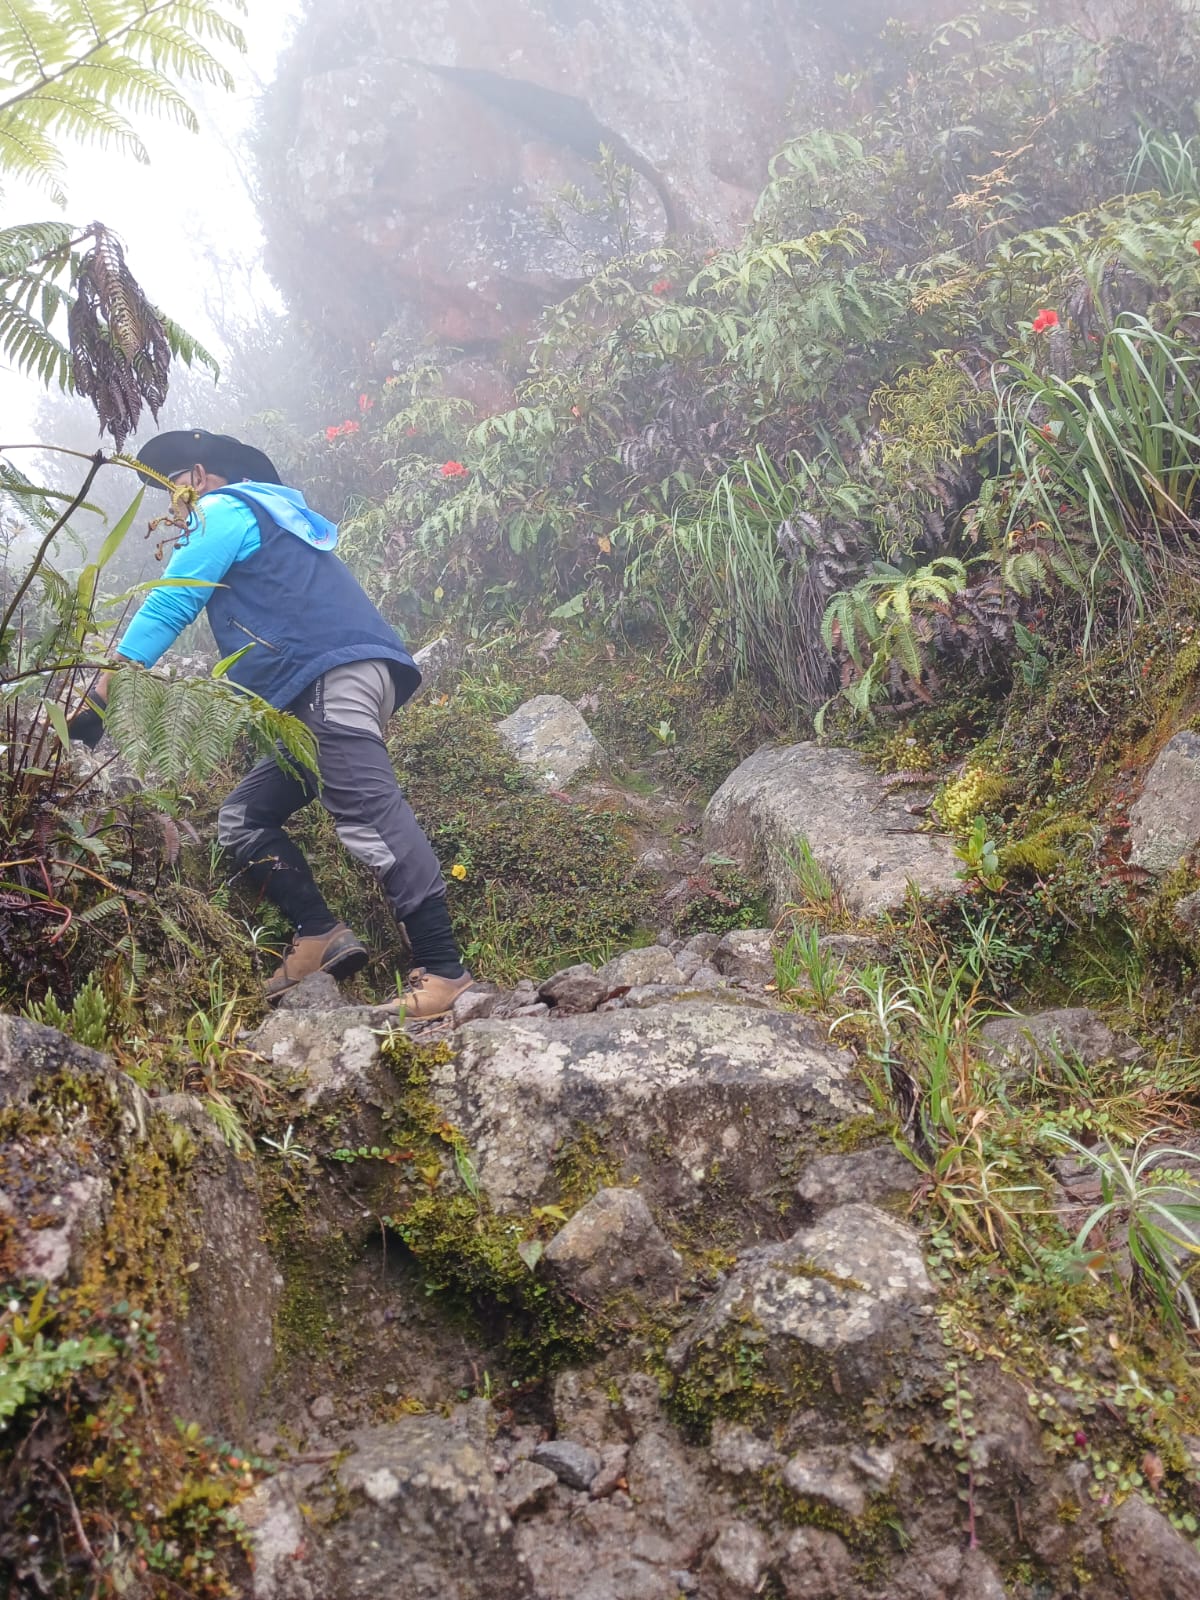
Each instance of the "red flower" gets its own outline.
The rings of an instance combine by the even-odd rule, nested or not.
[[[1040,334],[1059,325],[1059,317],[1057,312],[1051,309],[1042,309],[1036,315],[1032,324],[1032,330],[1034,334]]]
[[[325,429],[325,437],[327,441],[331,442],[336,438],[340,436],[341,428],[335,425],[331,425]]]
[[[373,399],[366,394],[360,394],[358,398],[358,404],[360,412],[365,412],[373,408],[375,403]]]
[[[460,462],[451,460],[444,463],[440,469],[443,479],[462,478],[468,476],[468,469]]]
[[[325,435],[328,442],[337,438],[360,431],[360,424],[354,420],[347,419],[341,423],[326,428]]]
[[[352,434],[360,431],[360,425],[358,421],[348,420],[342,424],[342,431],[346,434]]]
[[[1192,241],[1192,248],[1200,254],[1200,239]]]
[[[667,293],[673,286],[671,280],[665,278],[661,278],[651,285],[651,292],[657,296],[661,296]]]
[[[416,437],[418,433],[418,429],[414,426],[410,426],[406,428],[405,433],[407,437]]]

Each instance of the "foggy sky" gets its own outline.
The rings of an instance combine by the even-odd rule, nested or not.
[[[3,224],[64,219],[81,226],[100,219],[121,237],[129,265],[151,300],[221,359],[228,353],[223,328],[258,305],[277,306],[277,298],[261,266],[262,238],[250,192],[253,176],[244,146],[259,91],[272,79],[277,55],[299,11],[299,0],[249,0],[249,14],[240,20],[248,42],[247,55],[216,50],[237,81],[236,92],[226,95],[212,88],[187,89],[201,129],[194,135],[170,123],[131,115],[151,158],[146,166],[116,152],[66,144],[68,205],[60,212],[40,190],[7,182],[0,203]],[[0,365],[0,443],[23,443],[38,438],[33,417],[44,390]],[[63,397],[61,403],[91,417],[85,401]]]

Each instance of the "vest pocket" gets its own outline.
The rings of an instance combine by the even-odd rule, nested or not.
[[[253,643],[261,645],[275,653],[280,653],[280,646],[257,634],[233,617],[229,617],[227,625],[247,637]]]

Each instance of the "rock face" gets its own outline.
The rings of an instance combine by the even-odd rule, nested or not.
[[[497,725],[497,730],[520,764],[530,769],[540,786],[547,789],[559,789],[604,760],[604,750],[592,733],[580,712],[561,695],[539,695],[525,703]]]
[[[1010,1077],[1028,1076],[1039,1068],[1054,1077],[1058,1058],[1063,1058],[1090,1066],[1114,1058],[1124,1046],[1095,1012],[1085,1007],[1055,1009],[1023,1016],[1000,1016],[989,1019],[979,1030],[979,1043],[982,1053]]]
[[[1117,1509],[1108,1530],[1109,1551],[1117,1566],[1128,1578],[1130,1600],[1187,1600],[1200,1593],[1200,1552],[1160,1514],[1137,1495],[1131,1495]]]
[[[87,1244],[108,1215],[113,1193],[114,1171],[126,1148],[145,1136],[148,1106],[140,1090],[103,1055],[76,1043],[54,1030],[16,1017],[0,1016],[0,1109],[25,1110],[32,1114],[27,1128],[17,1121],[8,1135],[0,1134],[0,1258],[14,1280],[29,1278],[58,1283],[79,1271]],[[50,1129],[37,1126],[37,1108],[56,1080],[81,1085],[80,1109],[71,1115],[69,1132],[64,1112],[52,1120]]]
[[[179,1094],[155,1102],[155,1114],[188,1131],[195,1147],[183,1189],[184,1214],[189,1220],[188,1256],[190,1265],[187,1316],[179,1332],[184,1358],[181,1386],[190,1400],[189,1413],[209,1419],[229,1437],[244,1436],[273,1369],[276,1351],[272,1324],[284,1281],[264,1242],[265,1222],[252,1170],[229,1149],[197,1100]]]
[[[796,1192],[801,1199],[820,1210],[855,1201],[886,1204],[911,1196],[921,1179],[918,1170],[894,1145],[877,1144],[846,1153],[818,1156],[805,1166],[796,1185]]]
[[[837,1394],[863,1395],[878,1387],[916,1326],[912,1312],[933,1296],[918,1234],[891,1216],[863,1203],[835,1207],[811,1228],[799,1230],[789,1241],[747,1252],[719,1294],[671,1350],[668,1362],[681,1374],[721,1349],[730,1337],[758,1353],[768,1374],[786,1385],[794,1362],[808,1363],[816,1353],[830,1365]]]
[[[698,1002],[562,1019],[471,1023],[460,1031],[457,1057],[431,1072],[430,1091],[445,1114],[465,1135],[474,1153],[481,1185],[497,1210],[521,1209],[547,1195],[553,1186],[553,1157],[583,1126],[602,1131],[606,1145],[619,1154],[624,1182],[636,1179],[647,1200],[685,1208],[699,1202],[715,1183],[735,1197],[734,1204],[752,1211],[777,1181],[781,1159],[793,1160],[821,1128],[864,1111],[849,1057],[826,1046],[815,1027],[791,1016]]]
[[[399,1422],[363,1430],[352,1438],[352,1452],[338,1473],[338,1486],[347,1503],[347,1514],[333,1524],[322,1552],[325,1568],[336,1577],[336,1595],[376,1600],[385,1595],[398,1600],[497,1600],[521,1600],[531,1593],[516,1558],[510,1519],[502,1504],[495,1475],[486,1452],[486,1423],[482,1416],[474,1427],[438,1415],[403,1417]]]
[[[550,1241],[543,1256],[548,1267],[575,1299],[612,1311],[631,1301],[633,1306],[671,1298],[682,1276],[683,1262],[657,1227],[642,1195],[634,1190],[605,1188],[598,1191]]]
[[[1141,795],[1130,814],[1130,860],[1133,865],[1155,872],[1168,872],[1179,866],[1200,841],[1200,736],[1186,731],[1175,735],[1165,746],[1149,772]]]
[[[292,1231],[274,1239],[292,1291],[311,1285],[332,1314],[314,1319],[301,1356],[283,1340],[267,1408],[254,1415],[273,1352],[269,1324],[279,1288],[248,1161],[233,1158],[188,1097],[148,1100],[103,1057],[30,1024],[0,1020],[0,1164],[10,1208],[0,1218],[0,1248],[11,1249],[14,1194],[56,1220],[55,1186],[76,1181],[75,1161],[100,1182],[97,1211],[65,1240],[64,1293],[81,1250],[89,1273],[142,1176],[156,1172],[173,1262],[188,1273],[187,1324],[162,1329],[167,1404],[277,1463],[239,1507],[254,1558],[237,1592],[255,1600],[745,1600],[1004,1600],[994,1555],[1011,1573],[1016,1550],[1043,1563],[1047,1592],[1073,1594],[1086,1567],[1089,1600],[1191,1600],[1200,1590],[1200,1557],[1158,1509],[1133,1496],[1114,1508],[1092,1498],[1086,1462],[1047,1457],[1022,1384],[985,1359],[971,1365],[972,1455],[981,1549],[965,1549],[943,1345],[917,1231],[864,1197],[891,1203],[912,1179],[882,1142],[838,1154],[824,1136],[862,1111],[848,1058],[832,1051],[814,1024],[776,1011],[660,1001],[647,1009],[472,1021],[414,1063],[394,1042],[384,1055],[368,1009],[273,1014],[255,1037],[312,1153],[275,1156]],[[503,1211],[558,1197],[574,1211],[535,1260],[520,1251],[522,1300],[489,1299],[483,1307],[525,1340],[540,1307],[594,1312],[576,1360],[534,1393],[486,1327],[438,1310],[425,1269],[378,1245],[382,1208],[398,1196],[391,1174],[413,1153],[334,1150],[353,1125],[365,1143],[386,1142],[390,1096],[417,1094],[410,1111],[449,1139],[451,1121],[467,1142],[481,1191],[450,1169],[421,1169],[421,1199],[440,1196],[473,1236],[491,1198]],[[591,1199],[576,1208],[555,1157],[571,1150]],[[357,1323],[376,1360],[366,1378],[351,1340]],[[617,966],[618,976],[668,976],[661,949],[647,972]],[[687,953],[703,963],[718,946],[700,935]],[[455,1403],[472,1382],[498,1398]],[[596,1189],[598,1163],[625,1175]]]
[[[422,680],[418,692],[425,692],[442,683],[461,666],[464,653],[462,645],[457,641],[441,635],[415,651],[413,659],[422,676]]]
[[[649,8],[628,0],[546,5],[530,0],[500,7],[491,0],[436,0],[418,9],[344,0],[306,15],[268,98],[261,178],[272,199],[267,218],[271,269],[303,311],[328,319],[330,306],[358,319],[356,331],[372,337],[405,313],[410,333],[473,348],[515,332],[617,248],[609,218],[570,217],[574,246],[549,225],[545,214],[567,183],[600,194],[592,169],[604,144],[633,171],[633,250],[642,250],[680,230],[731,243],[764,181],[768,160],[796,124],[788,111],[798,92],[811,106],[845,54],[845,34],[861,27],[869,35],[887,19],[879,0],[855,0],[841,8],[776,0],[725,0],[703,7],[671,0]],[[926,15],[946,9],[927,0]]]
[[[786,747],[761,749],[744,761],[714,794],[704,815],[704,848],[732,857],[743,870],[765,874],[777,910],[797,896],[794,877],[783,858],[804,838],[852,912],[869,918],[901,907],[911,882],[924,896],[948,896],[959,892],[958,863],[948,838],[921,831],[900,800],[886,794],[885,782],[849,750],[825,749],[812,742]]]
[[[0,1111],[10,1112],[8,1132],[0,1133],[0,1259],[5,1277],[71,1284],[90,1265],[118,1200],[135,1215],[144,1172],[159,1160],[155,1150],[177,1133],[184,1136],[171,1202],[155,1227],[168,1233],[187,1270],[187,1315],[164,1319],[165,1388],[176,1411],[230,1436],[246,1425],[265,1387],[275,1356],[272,1321],[282,1281],[263,1243],[265,1223],[251,1168],[234,1158],[198,1101],[180,1094],[151,1101],[107,1056],[24,1019],[0,1015]]]

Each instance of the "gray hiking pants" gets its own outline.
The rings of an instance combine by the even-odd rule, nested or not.
[[[382,735],[395,706],[395,683],[385,661],[360,661],[329,671],[288,709],[311,730],[317,741],[319,784],[311,773],[285,772],[270,756],[260,761],[221,805],[218,820],[218,841],[231,851],[250,882],[263,889],[294,925],[312,929],[333,922],[300,849],[281,826],[296,812],[317,798],[332,815],[339,839],[352,854],[373,869],[397,919],[402,920],[432,895],[444,895],[447,889],[437,858],[400,790]]]

